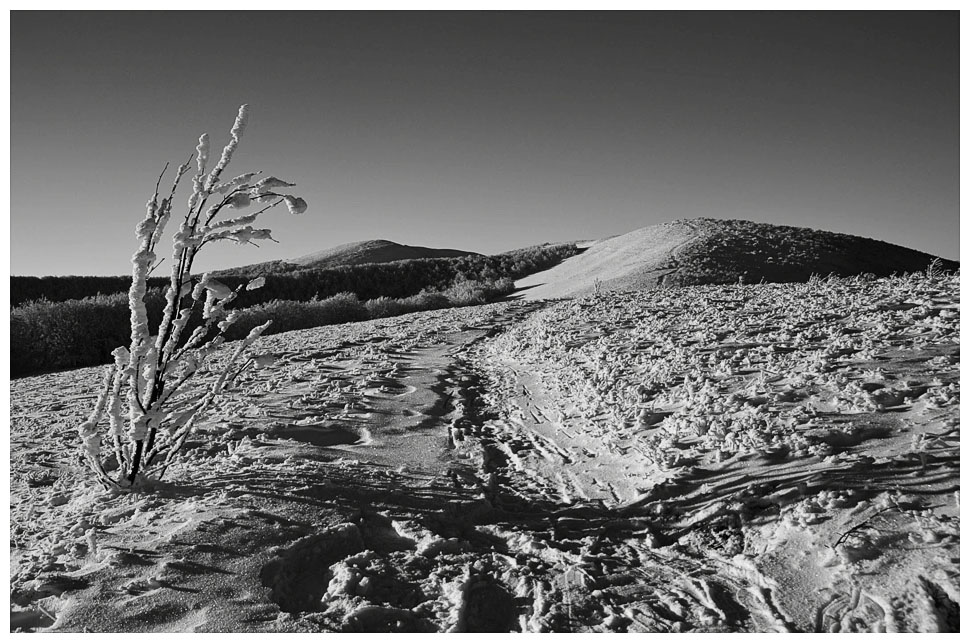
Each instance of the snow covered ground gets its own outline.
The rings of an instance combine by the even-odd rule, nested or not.
[[[76,429],[94,401],[102,369],[92,368],[16,380],[11,383],[11,629],[42,631],[414,631],[716,631],[955,631],[959,615],[959,277],[912,278],[816,280],[808,284],[709,286],[600,294],[559,302],[510,302],[287,333],[260,339],[261,351],[276,354],[277,363],[248,373],[196,432],[183,463],[152,489],[111,495],[92,484],[78,462]]]

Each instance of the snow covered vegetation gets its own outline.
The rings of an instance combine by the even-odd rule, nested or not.
[[[177,188],[190,167],[189,161],[177,168],[168,196],[160,197],[159,190],[165,171],[160,175],[143,220],[136,226],[137,250],[132,259],[132,275],[128,298],[131,334],[129,346],[113,350],[114,363],[106,371],[100,394],[89,417],[79,427],[84,459],[107,489],[129,488],[146,479],[160,478],[177,456],[195,424],[221,392],[254,362],[252,358],[238,365],[246,351],[270,325],[270,320],[252,329],[217,368],[217,377],[203,388],[193,386],[193,378],[225,341],[225,334],[239,316],[228,308],[243,287],[232,289],[207,274],[197,279],[192,274],[193,261],[206,244],[227,240],[241,245],[271,238],[270,230],[254,228],[252,224],[266,211],[284,202],[292,214],[303,214],[308,204],[301,198],[278,192],[295,185],[274,177],[259,178],[259,172],[250,172],[225,181],[221,178],[239,144],[247,120],[248,106],[240,106],[229,139],[214,167],[209,170],[209,135],[201,135],[195,153],[196,170],[185,216],[172,239],[171,266],[161,322],[155,335],[151,334],[146,299],[148,277],[159,264],[156,248],[172,215]],[[184,331],[194,311],[201,311],[203,323],[184,338]],[[267,204],[248,215],[229,217],[229,213],[255,205]],[[264,280],[258,277],[244,286],[248,291],[261,287]]]
[[[513,280],[550,267],[578,251],[574,244],[546,244],[488,256],[442,257],[324,267],[278,266],[274,262],[212,273],[221,282],[235,289],[260,276],[266,281],[258,291],[241,290],[234,305],[241,315],[229,335],[236,333],[252,320],[275,314],[269,333],[455,306],[475,305],[490,302],[513,292]],[[130,279],[107,277],[12,277],[12,302],[21,302],[11,310],[11,376],[16,377],[62,369],[112,363],[111,351],[130,337],[130,319],[127,294],[119,291]],[[157,329],[165,306],[165,279],[149,278],[145,302],[150,328]],[[199,314],[191,316],[184,330],[187,334],[204,323]]]
[[[602,292],[566,301],[518,301],[406,315],[284,333],[259,339],[264,354],[198,417],[168,480],[142,493],[111,493],[78,482],[90,476],[66,455],[100,390],[96,368],[22,378],[11,384],[11,628],[36,631],[407,632],[958,632],[960,582],[959,275],[935,267],[897,277],[812,278],[805,283],[712,285]],[[223,370],[197,373],[207,391],[219,383]],[[211,355],[226,361],[244,344],[227,342]]]

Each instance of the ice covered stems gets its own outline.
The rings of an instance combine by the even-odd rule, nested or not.
[[[303,214],[308,204],[301,198],[280,192],[295,185],[274,177],[257,179],[261,172],[249,172],[223,182],[222,176],[238,146],[248,118],[248,105],[239,108],[228,142],[215,166],[208,173],[209,135],[200,136],[194,155],[195,173],[185,215],[173,237],[169,283],[166,289],[166,304],[157,334],[152,334],[144,300],[150,273],[160,264],[155,249],[172,214],[174,196],[182,179],[192,165],[191,159],[178,168],[167,197],[158,193],[166,170],[159,177],[145,216],[135,229],[138,248],[132,258],[132,280],[129,292],[131,339],[129,347],[114,350],[115,362],[106,371],[101,391],[90,417],[79,428],[83,457],[104,487],[124,489],[162,474],[178,455],[192,429],[218,395],[256,359],[246,352],[271,322],[255,328],[229,352],[219,350],[237,315],[228,308],[243,286],[234,290],[208,275],[192,276],[193,260],[206,244],[222,241],[254,245],[256,240],[272,240],[270,230],[252,227],[258,217],[283,202],[291,214]],[[217,367],[206,369],[207,359],[220,354]],[[262,277],[244,286],[250,290],[262,286]],[[201,313],[201,323],[189,324],[195,311]],[[247,215],[226,216],[247,208],[255,209]],[[205,385],[192,385],[197,375],[205,376]]]

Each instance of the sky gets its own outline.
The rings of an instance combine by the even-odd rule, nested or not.
[[[372,239],[493,253],[540,243],[602,238],[669,221],[700,216],[802,226],[872,237],[954,259],[959,257],[959,18],[957,12],[534,12],[111,12],[13,11],[10,22],[10,266],[12,275],[117,275],[129,273],[135,230],[166,161],[174,166],[190,157],[200,133],[209,132],[216,157],[241,103],[250,104],[251,119],[227,176],[258,170],[298,184],[292,191],[310,204],[303,216],[274,210],[259,219],[280,243],[207,245],[194,268],[208,270],[295,257],[352,241]],[[187,187],[176,201],[184,209]]]

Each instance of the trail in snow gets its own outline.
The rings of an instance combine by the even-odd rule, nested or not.
[[[838,280],[805,285],[708,287],[596,296],[553,304],[501,304],[271,336],[261,348],[279,358],[228,395],[189,445],[188,456],[169,481],[144,494],[104,495],[85,486],[71,455],[75,428],[93,399],[97,368],[12,382],[11,511],[12,627],[42,631],[647,631],[949,631],[959,627],[959,406],[958,283],[955,278],[878,280]]]

